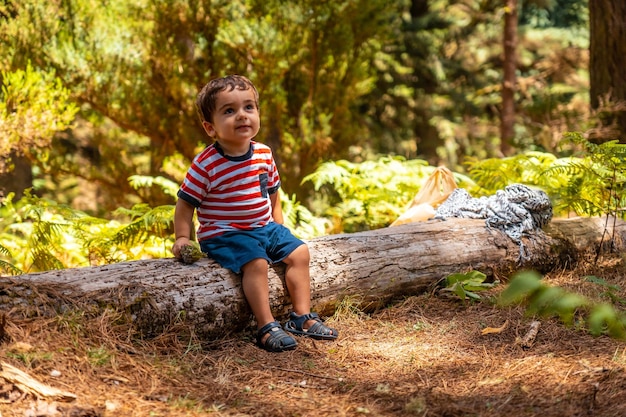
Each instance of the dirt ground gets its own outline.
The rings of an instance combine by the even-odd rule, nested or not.
[[[554,318],[528,317],[521,306],[506,309],[493,302],[505,285],[500,285],[478,302],[467,303],[435,293],[412,296],[385,309],[366,314],[345,302],[328,322],[340,331],[339,341],[327,342],[300,338],[297,350],[285,353],[268,353],[254,346],[252,334],[242,333],[209,344],[191,337],[180,337],[184,329],[173,329],[152,340],[136,340],[131,327],[116,312],[106,311],[90,316],[79,311],[52,318],[23,318],[18,311],[5,312],[1,330],[0,359],[68,399],[43,398],[16,382],[0,377],[0,417],[107,416],[502,416],[626,416],[626,343],[604,336],[593,338],[580,326],[566,327]],[[585,275],[595,275],[616,286],[612,295],[625,298],[626,271],[619,262],[608,267],[547,275],[544,281],[608,302],[606,288],[584,280]],[[533,320],[541,321],[534,345],[524,350],[518,340],[527,333]],[[482,334],[485,328],[503,328],[501,332]]]

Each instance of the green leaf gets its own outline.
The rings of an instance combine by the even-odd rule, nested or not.
[[[481,298],[481,296],[471,291],[469,291],[465,290],[465,294],[466,296],[475,300],[480,300]]]
[[[589,316],[588,323],[590,333],[595,336],[599,336],[609,328],[615,325],[618,321],[615,309],[609,304],[604,303],[594,306]]]
[[[553,308],[554,302],[564,295],[564,290],[558,287],[553,287],[543,286],[534,291],[529,301],[528,312],[530,314],[540,314],[549,315],[554,313]]]
[[[585,276],[585,281],[600,285],[613,290],[619,291],[622,289],[617,285],[611,284],[609,283],[605,280],[601,278],[594,276]]]
[[[461,298],[461,300],[465,300],[466,296],[466,292],[463,287],[460,283],[455,283],[452,287],[453,292]]]
[[[533,271],[527,271],[516,274],[507,287],[501,294],[499,298],[499,304],[506,305],[515,304],[521,302],[543,286],[541,279],[541,275]]]
[[[584,307],[588,305],[588,300],[581,295],[573,293],[566,293],[559,298],[554,301],[553,308],[554,310],[565,324],[572,324],[574,315],[579,308]]]
[[[479,286],[479,284],[483,283],[486,278],[485,274],[479,271],[472,270],[472,271],[465,273],[456,273],[448,275],[446,279],[447,284],[451,285],[456,282],[471,283],[476,286]]]

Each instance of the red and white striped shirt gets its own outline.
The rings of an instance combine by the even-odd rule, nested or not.
[[[178,192],[178,197],[195,206],[200,225],[197,232],[199,242],[233,230],[247,230],[264,226],[273,220],[269,195],[277,192],[280,186],[280,178],[269,146],[252,141],[249,152],[244,155],[235,157],[225,155],[217,143],[210,145],[195,157]]]

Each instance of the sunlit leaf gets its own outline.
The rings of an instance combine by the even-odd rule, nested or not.
[[[509,283],[506,289],[501,294],[499,298],[499,302],[504,305],[508,305],[518,303],[531,295],[540,288],[542,288],[541,275],[533,271],[525,271],[515,275]]]

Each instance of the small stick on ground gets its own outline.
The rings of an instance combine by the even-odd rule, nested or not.
[[[6,363],[2,362],[0,365],[0,377],[17,386],[20,391],[31,394],[38,398],[48,398],[60,401],[69,402],[76,400],[77,396],[73,393],[65,392],[56,388],[51,387],[36,380],[24,372]]]
[[[524,350],[529,349],[533,346],[541,324],[539,321],[532,321],[529,329],[527,333],[520,339],[516,341]]]

